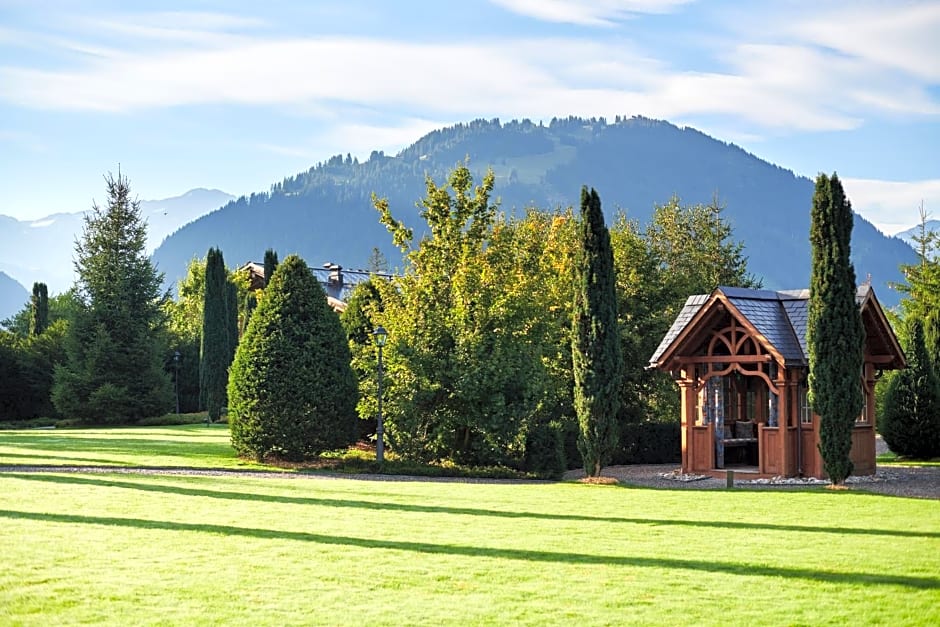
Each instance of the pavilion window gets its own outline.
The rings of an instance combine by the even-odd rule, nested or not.
[[[812,425],[813,421],[813,413],[809,401],[807,384],[801,384],[799,387],[799,404],[800,420],[802,424]]]

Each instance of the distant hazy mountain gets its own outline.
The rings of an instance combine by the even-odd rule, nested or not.
[[[557,119],[546,125],[523,122],[476,121],[434,131],[393,157],[375,151],[365,163],[339,155],[272,186],[269,191],[238,199],[182,228],[164,241],[153,255],[171,284],[184,274],[187,261],[214,246],[222,248],[228,266],[261,259],[266,248],[275,248],[281,257],[297,252],[314,266],[330,260],[346,267],[364,267],[374,247],[381,249],[394,267],[401,259],[370,203],[371,193],[388,198],[395,216],[418,227],[416,202],[425,196],[424,176],[428,173],[439,183],[455,165],[467,158],[477,177],[490,166],[498,176],[495,191],[506,210],[577,205],[582,184],[596,188],[609,217],[622,208],[630,218],[646,223],[655,204],[664,204],[676,193],[684,204],[707,203],[717,195],[726,208],[725,216],[733,226],[735,239],[744,241],[751,271],[763,277],[765,286],[776,290],[808,286],[810,265],[809,224],[814,182],[761,160],[733,145],[713,139],[696,130],[646,118],[618,118],[613,122],[575,118]],[[901,240],[887,237],[858,215],[853,235],[853,258],[859,282],[870,274],[880,301],[891,306],[899,297],[886,283],[901,280],[897,265],[914,261],[913,251]]]
[[[73,255],[76,238],[82,233],[84,212],[55,214],[36,220],[22,221],[0,214],[0,269],[24,285],[31,285],[38,281],[47,283],[50,293],[60,293],[72,286],[74,279]],[[181,226],[231,201],[235,197],[218,190],[194,189],[180,196],[166,199],[141,201],[141,214],[148,224],[148,253],[152,251],[168,235]]]
[[[20,311],[29,300],[29,293],[22,285],[2,271],[0,271],[0,320],[6,319]]]
[[[913,238],[921,235],[921,225],[918,224],[904,231],[898,233],[894,236],[908,243],[915,251],[919,250],[919,245]],[[926,230],[940,233],[940,220],[927,220],[925,224]]]

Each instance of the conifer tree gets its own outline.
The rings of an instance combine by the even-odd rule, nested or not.
[[[863,407],[862,376],[864,331],[856,298],[855,271],[850,259],[850,244],[854,213],[837,176],[821,174],[817,177],[812,209],[810,234],[812,261],[808,318],[809,394],[813,409],[820,417],[820,448],[825,470],[834,485],[842,484],[852,471],[853,467],[850,457],[852,429]]]
[[[229,283],[222,252],[214,247],[207,252],[200,359],[200,398],[208,413],[210,421],[216,421],[220,418],[222,408],[226,406],[226,389],[228,377],[228,369],[231,363],[233,352],[232,327],[233,307],[229,306]]]
[[[880,430],[890,449],[896,454],[921,459],[929,459],[940,455],[940,382],[926,347],[923,323],[916,315],[908,320],[906,353],[908,366],[893,377],[886,392]]]
[[[278,265],[278,257],[276,252],[272,249],[267,249],[264,255],[264,260],[263,264],[264,268],[264,272],[265,286],[269,283]]]
[[[580,246],[575,259],[576,277],[572,342],[572,362],[574,378],[574,404],[580,427],[578,444],[584,463],[585,472],[590,476],[598,476],[603,466],[610,461],[618,440],[616,417],[618,408],[623,366],[617,314],[616,278],[609,232],[605,224],[599,196],[595,190],[584,187],[581,195]]]
[[[49,310],[48,291],[45,283],[35,282],[33,288],[31,301],[30,336],[36,336],[41,335],[49,325]]]
[[[291,460],[309,459],[322,452],[347,446],[355,440],[357,421],[357,381],[350,364],[351,356],[345,333],[338,317],[328,305],[325,293],[313,273],[300,257],[291,254],[280,265],[251,319],[236,352],[229,379],[229,418],[233,448],[240,453],[260,460],[271,454]]]
[[[162,274],[157,272],[146,252],[146,225],[141,216],[139,201],[132,200],[128,179],[119,173],[116,178],[109,174],[106,178],[108,205],[102,209],[96,203],[84,219],[83,233],[76,245],[77,297],[79,303],[70,314],[71,319],[65,341],[66,361],[55,369],[52,397],[56,408],[62,415],[92,423],[119,423],[160,415],[172,407],[173,392],[170,377],[164,370],[165,344],[163,305],[166,295],[161,293]]]

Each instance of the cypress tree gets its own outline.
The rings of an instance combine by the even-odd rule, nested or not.
[[[272,249],[267,249],[264,255],[264,270],[265,286],[269,283],[278,265],[278,257],[276,252]]]
[[[855,271],[850,259],[850,244],[854,213],[837,176],[821,174],[817,178],[813,200],[810,235],[812,260],[808,318],[809,396],[813,409],[820,417],[820,450],[826,472],[834,485],[842,484],[854,469],[850,458],[851,434],[864,403],[861,379],[863,356],[864,331],[856,298]]]
[[[228,372],[233,353],[229,318],[231,309],[228,304],[227,274],[222,252],[212,247],[207,254],[200,359],[200,398],[208,413],[211,422],[220,419],[222,408],[226,406],[226,391]]]
[[[308,459],[322,452],[347,446],[355,440],[358,416],[355,410],[358,398],[357,381],[350,364],[351,356],[346,336],[338,317],[328,305],[325,292],[308,266],[297,255],[290,255],[281,263],[251,319],[236,352],[229,379],[229,419],[233,447],[241,454],[260,460],[271,454],[295,461]]]
[[[230,366],[236,350],[240,335],[238,321],[238,291],[236,285],[226,273],[225,292],[226,316],[225,320],[227,339],[228,339],[226,359],[226,367]],[[227,384],[227,372],[226,374],[226,386]]]
[[[257,297],[253,291],[251,291],[246,294],[243,310],[243,314],[241,317],[241,325],[239,331],[239,337],[243,336],[247,328],[248,323],[253,313],[257,306]]]
[[[880,429],[885,441],[893,452],[899,455],[921,459],[928,459],[940,455],[940,383],[926,346],[923,324],[916,315],[908,320],[906,355],[908,364],[906,368],[892,378],[885,396],[884,409]]]
[[[599,476],[602,467],[611,459],[618,440],[616,417],[618,408],[623,366],[617,316],[616,286],[613,253],[598,194],[583,187],[581,196],[580,245],[575,258],[576,283],[573,307],[572,360],[574,380],[574,404],[580,427],[578,442],[586,473],[590,476]]]
[[[46,284],[37,281],[33,286],[31,302],[30,335],[35,336],[41,335],[48,327],[49,321],[49,311],[48,292]]]

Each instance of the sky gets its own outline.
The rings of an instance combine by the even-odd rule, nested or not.
[[[837,172],[856,211],[889,235],[919,223],[920,206],[935,220],[940,215],[940,2],[840,0],[583,0],[374,0],[248,1],[0,0],[0,213],[23,219],[84,210],[105,200],[104,174],[122,169],[140,200],[163,199],[200,186],[239,195],[268,190],[270,185],[337,154],[350,153],[364,161],[374,149],[393,155],[433,129],[481,118],[549,120],[553,117],[645,116],[695,128],[803,176]]]

